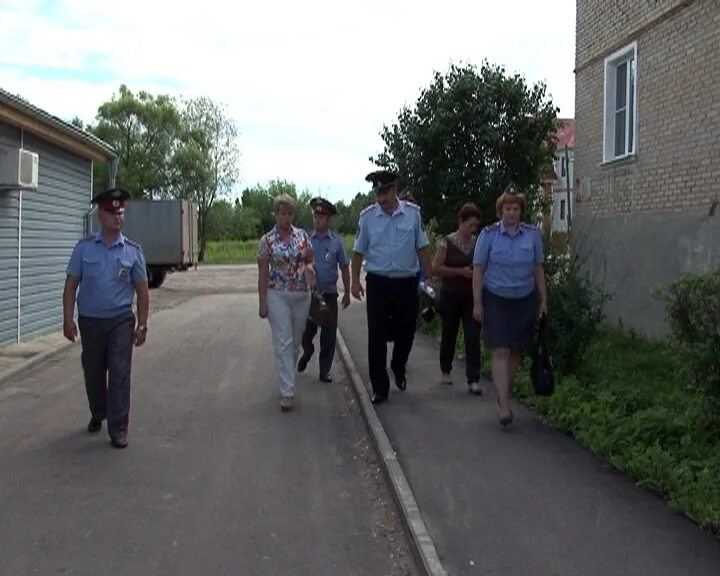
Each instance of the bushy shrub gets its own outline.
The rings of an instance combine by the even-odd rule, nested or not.
[[[604,307],[610,297],[601,287],[593,283],[587,271],[583,269],[579,255],[570,253],[566,248],[548,243],[545,271],[548,294],[548,322],[551,351],[556,368],[560,373],[567,374],[577,372],[584,354],[598,328],[604,319]]]
[[[705,274],[688,274],[683,276],[668,290],[658,290],[655,294],[666,301],[667,319],[672,336],[684,350],[695,383],[706,386],[720,392],[720,268]]]

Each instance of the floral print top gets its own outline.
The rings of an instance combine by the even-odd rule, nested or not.
[[[293,226],[288,240],[282,240],[276,226],[261,238],[258,246],[257,255],[258,260],[263,259],[269,259],[269,289],[293,292],[306,292],[308,288],[304,273],[305,269],[305,263],[308,252],[312,252],[312,245],[306,232],[302,229]]]

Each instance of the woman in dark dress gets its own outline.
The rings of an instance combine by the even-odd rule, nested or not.
[[[442,321],[442,331],[440,353],[441,378],[443,383],[452,384],[452,369],[459,326],[462,321],[466,355],[466,374],[469,393],[479,395],[483,392],[479,384],[480,372],[480,323],[473,318],[472,263],[477,231],[480,224],[481,215],[476,205],[469,202],[463,206],[458,214],[458,225],[457,230],[441,239],[438,243],[432,266],[433,274],[442,278],[438,307]]]

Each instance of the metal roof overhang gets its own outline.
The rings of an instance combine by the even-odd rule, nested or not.
[[[116,157],[116,153],[110,145],[102,140],[52,115],[5,91],[0,88],[0,120],[16,126],[82,157],[95,161],[107,161]]]

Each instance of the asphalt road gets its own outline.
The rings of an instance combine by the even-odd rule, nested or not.
[[[89,416],[81,375],[78,346],[0,388],[0,575],[230,575],[415,574],[408,546],[350,388],[336,359],[336,381],[329,385],[318,382],[315,362],[298,380],[295,411],[281,414],[272,358],[269,326],[257,317],[256,277],[253,267],[217,267],[171,275],[164,286],[152,292],[152,314],[148,342],[134,354],[130,447],[123,451],[110,448],[105,429],[93,437],[84,430]]]

